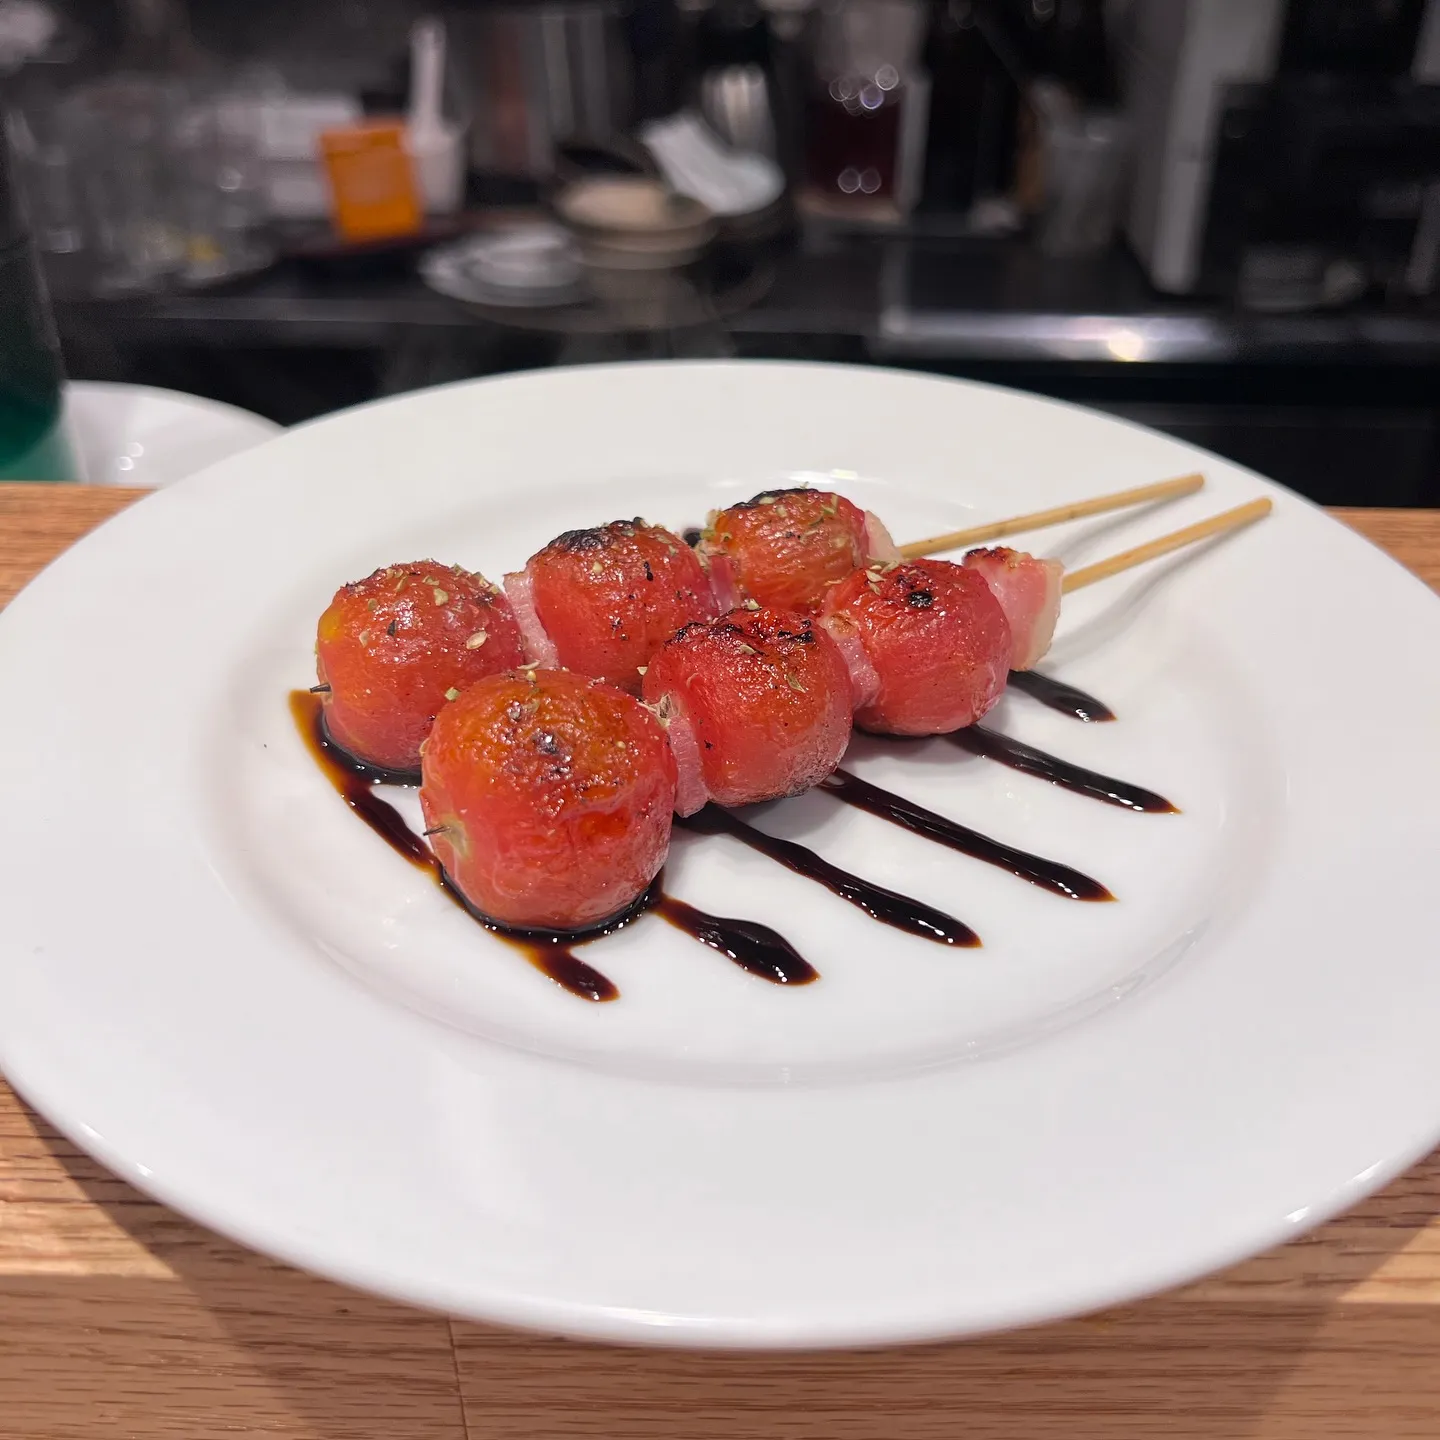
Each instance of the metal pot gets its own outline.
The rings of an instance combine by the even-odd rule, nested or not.
[[[471,119],[471,162],[476,171],[500,176],[545,180],[555,175],[560,146],[614,147],[633,116],[633,71],[624,32],[625,6],[618,0],[534,0],[525,3],[501,2],[455,11],[448,18],[455,76],[468,103]]]

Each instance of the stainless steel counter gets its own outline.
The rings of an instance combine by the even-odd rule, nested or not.
[[[761,262],[773,272],[762,300],[725,321],[736,336],[846,336],[862,343],[877,358],[1116,364],[1223,364],[1237,360],[1263,364],[1351,363],[1371,359],[1397,364],[1430,364],[1440,357],[1440,306],[1394,310],[1361,307],[1337,313],[1262,315],[1207,301],[1175,301],[1152,292],[1132,259],[1119,253],[1093,261],[1053,261],[1019,245],[850,238],[825,241]],[[472,329],[484,323],[465,307],[431,292],[411,274],[331,274],[288,264],[231,290],[98,300],[83,295],[83,276],[60,265],[52,268],[52,288],[62,331],[83,326],[122,331],[137,341],[181,344],[370,347],[387,344],[403,329]]]

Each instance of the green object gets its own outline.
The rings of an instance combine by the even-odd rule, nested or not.
[[[13,181],[14,167],[0,125],[0,479],[63,481],[79,478],[62,421],[63,365],[48,299]]]
[[[0,397],[0,481],[14,480],[63,482],[79,479],[75,458],[61,419],[61,411],[58,402],[45,411],[14,402],[9,395]]]

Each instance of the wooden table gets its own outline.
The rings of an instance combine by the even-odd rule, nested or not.
[[[759,1356],[647,1352],[527,1336],[447,1319],[367,1297],[249,1253],[148,1200],[74,1149],[0,1083],[0,1436],[5,1440],[196,1440],[240,1434],[331,1440],[728,1440],[1198,1440],[1328,1440],[1332,1437],[1440,1438],[1440,1154],[1316,1233],[1179,1292],[1070,1323],[979,1341],[870,1352]],[[0,603],[64,546],[135,497],[133,492],[0,485]],[[1341,515],[1440,589],[1440,513],[1351,511]]]

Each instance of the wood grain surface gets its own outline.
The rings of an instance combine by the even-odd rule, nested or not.
[[[358,1294],[242,1250],[147,1199],[85,1157],[0,1083],[0,1440],[192,1440],[251,1435],[303,1440],[838,1440],[1314,1440],[1440,1438],[1440,1156],[1436,1156],[1318,1232],[1178,1292],[1078,1321],[973,1342],[800,1356],[648,1352],[529,1336],[456,1322]],[[132,501],[136,492],[0,484],[0,603],[70,542]],[[1440,590],[1440,513],[1344,511],[1343,518]]]

